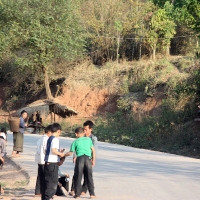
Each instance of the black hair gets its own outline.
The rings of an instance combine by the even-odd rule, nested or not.
[[[78,134],[84,133],[84,129],[82,127],[78,127],[75,129],[75,133]]]
[[[7,129],[3,127],[2,129],[1,127],[1,132],[5,132],[3,133],[7,134],[6,130]]]
[[[92,121],[88,120],[85,122],[84,122],[83,126],[89,126],[90,129],[93,128],[94,124]]]
[[[52,133],[54,133],[58,131],[59,130],[61,130],[61,125],[58,123],[54,123],[51,125],[51,129]]]
[[[6,128],[2,127],[4,128],[1,128],[1,132],[5,133],[6,137],[6,142],[7,140],[7,133]],[[3,136],[0,136],[0,138],[4,139]]]
[[[45,133],[51,132],[52,130],[52,125],[49,125],[45,127]]]
[[[25,113],[28,113],[24,110],[22,110],[21,113],[21,115]]]

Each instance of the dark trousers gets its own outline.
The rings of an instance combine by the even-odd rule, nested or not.
[[[75,182],[74,178],[75,180],[75,167],[74,170],[74,174],[72,179],[71,190],[71,191],[75,191],[74,180]]]
[[[82,192],[87,193],[88,188],[87,185],[87,181],[86,174],[84,171],[84,181],[82,187]],[[74,182],[74,174],[73,176],[71,188],[71,191],[75,191]],[[74,173],[75,175],[75,170]]]
[[[35,192],[36,195],[42,194],[43,189],[44,185],[44,166],[46,165],[42,164],[38,164],[38,172],[36,181]]]
[[[84,181],[82,187],[82,192],[87,193],[88,188],[87,185],[87,179],[85,173],[84,174]],[[71,188],[71,191],[75,191],[74,182],[74,176],[73,176]],[[74,173],[75,173],[75,172],[74,171]]]
[[[45,162],[44,173],[44,189],[42,195],[42,200],[48,200],[50,199],[55,195],[57,187],[58,181],[58,164],[56,163],[51,163],[47,162],[46,164]]]
[[[84,181],[82,187],[82,192],[87,193],[88,187],[87,188],[87,183],[86,172],[84,172]]]
[[[70,182],[66,181],[66,176],[62,177],[61,176],[58,180],[59,184],[60,182],[64,188],[68,191],[69,191],[69,183]],[[63,193],[61,189],[60,190],[60,186],[57,186],[57,188],[56,195],[61,196],[63,195]]]
[[[84,175],[87,181],[88,191],[89,189],[90,196],[95,196],[94,189],[93,177],[92,172],[92,167],[91,158],[85,155],[79,157],[77,157],[75,167],[74,181],[75,195],[80,197],[82,189],[81,182],[83,174],[84,172]]]

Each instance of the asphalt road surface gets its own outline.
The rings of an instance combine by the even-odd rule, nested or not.
[[[95,188],[95,192],[99,200],[200,200],[200,160],[196,159],[163,153],[112,144],[99,142],[98,145],[98,152],[96,164],[93,171]],[[37,140],[41,137],[41,135],[25,134],[24,143],[24,151],[21,157],[13,159],[18,164],[27,171],[30,177],[30,181],[28,188],[34,191],[37,169],[37,165],[34,161]],[[64,163],[61,167],[62,172],[70,174],[71,178],[73,175],[74,165],[72,162],[72,157],[67,157]],[[60,147],[66,149],[66,152],[69,151],[73,139],[60,137]],[[11,155],[12,147],[12,134],[8,134],[8,140],[9,140],[7,149],[8,155]],[[88,198],[89,194],[81,198],[83,199]],[[62,198],[56,198],[57,200]]]

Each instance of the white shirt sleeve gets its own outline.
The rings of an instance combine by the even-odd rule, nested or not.
[[[51,146],[51,148],[55,148],[59,150],[59,139],[58,138],[54,138],[52,141]]]

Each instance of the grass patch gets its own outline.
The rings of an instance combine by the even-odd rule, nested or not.
[[[28,184],[28,180],[22,180],[20,181],[16,181],[15,183],[15,187],[19,189],[22,188],[22,189]]]
[[[1,187],[4,187],[5,188],[7,184],[4,182],[0,182]]]

